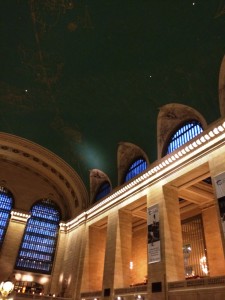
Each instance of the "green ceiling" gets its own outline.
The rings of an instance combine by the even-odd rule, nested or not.
[[[198,110],[209,123],[220,117],[218,98],[218,79],[220,66],[225,50],[225,0],[169,0],[70,0],[4,0],[0,5],[1,54],[0,103],[1,116],[0,131],[22,136],[47,148],[61,157],[74,168],[81,177],[89,190],[89,169],[99,168],[108,175],[115,187],[117,183],[117,147],[119,142],[124,141],[133,143],[141,147],[148,155],[150,162],[156,161],[156,124],[159,107],[172,102],[187,104]]]

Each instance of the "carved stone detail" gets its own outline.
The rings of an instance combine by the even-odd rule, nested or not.
[[[149,161],[147,156],[143,150],[139,147],[131,143],[125,142],[120,142],[118,147],[117,154],[117,158],[118,178],[118,183],[119,185],[123,183],[123,180],[126,172],[132,162],[137,158],[142,157],[146,160],[147,164],[149,164]]]
[[[55,154],[39,145],[25,139],[12,135],[4,133],[0,133],[0,156],[1,160],[23,168],[41,177],[53,187],[62,198],[67,202],[69,214],[71,218],[78,214],[82,209],[87,207],[88,201],[88,194],[83,182],[75,171],[65,162]]]
[[[206,121],[200,113],[194,109],[188,106],[181,104],[176,103],[172,103],[161,107],[158,115],[157,124],[157,135],[158,155],[158,159],[162,158],[163,153],[162,153],[165,146],[173,132],[184,122],[190,120],[195,120],[199,121],[202,125],[205,130],[207,126],[207,125]]]
[[[108,176],[105,173],[98,169],[94,169],[90,170],[90,204],[92,204],[96,195],[97,192],[99,188],[104,182],[108,182],[111,186],[111,183]]]

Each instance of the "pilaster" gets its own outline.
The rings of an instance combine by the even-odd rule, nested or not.
[[[24,232],[27,220],[30,216],[30,215],[21,211],[18,211],[14,210],[11,212],[11,216],[4,240],[0,254],[0,281],[5,280],[13,273],[16,260],[21,242]]]
[[[223,247],[220,231],[217,212],[215,206],[213,206],[203,210],[202,215],[203,223],[205,238],[207,253],[207,257],[209,269],[209,275],[212,276],[216,276],[225,275],[225,259],[224,261]]]
[[[177,190],[172,188],[168,185],[162,187],[161,184],[157,184],[151,187],[151,193],[149,194],[147,203],[148,207],[158,204],[159,208],[160,243],[161,249],[161,260],[158,262],[148,264],[148,297],[152,300],[162,300],[167,299],[167,282],[182,280],[184,279],[184,271],[182,247],[182,239],[179,206],[178,195]]]
[[[49,288],[49,292],[52,294],[63,296],[64,293],[65,281],[63,270],[64,265],[63,262],[65,254],[65,250],[67,245],[67,236],[66,231],[65,231],[63,226],[60,226],[59,234],[57,243],[57,247],[55,255],[54,264],[51,279],[51,283]]]
[[[182,235],[180,213],[178,191],[177,189],[167,185],[163,187],[164,196],[163,215],[164,227],[163,225],[164,237],[164,253],[165,257],[166,277],[167,282],[173,281],[184,280],[184,261],[182,247],[183,249]]]
[[[104,268],[103,283],[103,299],[113,299],[113,295],[112,292],[114,288],[127,287],[129,286],[131,278],[130,277],[130,262],[132,259],[131,255],[132,251],[132,228],[131,215],[129,212],[119,211],[115,211],[109,215],[108,222],[108,226],[106,242],[106,251]]]

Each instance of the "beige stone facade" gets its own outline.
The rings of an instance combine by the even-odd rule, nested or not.
[[[210,125],[200,135],[172,153],[149,165],[146,171],[128,182],[117,187],[106,197],[94,204],[88,204],[88,196],[83,184],[74,170],[53,154],[35,144],[17,137],[4,134],[0,135],[1,144],[0,153],[0,177],[2,184],[10,190],[14,197],[13,211],[0,252],[0,282],[13,275],[15,280],[34,281],[44,285],[44,293],[74,299],[158,299],[217,299],[222,300],[225,296],[225,242],[218,204],[215,179],[218,175],[225,174],[225,119],[220,119]],[[35,201],[48,196],[58,204],[62,215],[52,273],[48,275],[16,270],[15,263],[31,207]],[[185,233],[182,224],[197,216],[201,219],[205,249],[207,256],[208,273],[203,276],[195,272],[197,266],[189,266],[196,277],[185,279],[184,235],[190,234],[191,230]],[[157,262],[149,263],[148,243],[147,209],[155,204],[159,206],[160,258]],[[201,250],[198,242],[191,247],[196,248],[196,264],[200,264],[198,254]],[[211,185],[205,181],[211,177]]]

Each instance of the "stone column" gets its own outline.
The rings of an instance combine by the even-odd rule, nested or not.
[[[68,233],[68,238],[67,247],[64,259],[64,277],[66,281],[66,287],[64,297],[70,298],[71,297],[75,299],[80,299],[80,295],[82,282],[82,277],[84,265],[85,249],[86,244],[86,240],[87,230],[85,222],[84,224],[79,226],[79,227]]]
[[[103,271],[104,265],[105,251],[106,235],[105,230],[90,226],[89,228],[89,232],[88,255],[88,265],[89,279],[87,283],[89,286],[89,291],[100,291],[102,288]]]
[[[57,247],[55,255],[54,264],[52,272],[51,283],[49,289],[49,293],[57,295],[63,296],[64,292],[65,284],[64,272],[63,270],[64,266],[63,262],[65,254],[65,251],[67,239],[67,235],[65,229],[61,226],[59,233],[57,244]]]
[[[84,263],[82,277],[81,293],[96,292],[98,291],[100,293],[102,290],[103,275],[105,255],[106,242],[107,222],[106,220],[106,225],[100,226],[93,224],[88,226],[86,232],[85,240],[84,259]]]
[[[132,282],[131,274],[130,263],[132,260],[132,217],[130,212],[120,211],[119,212],[119,225],[117,233],[116,248],[115,274],[114,281],[114,288],[118,288],[129,287],[129,286]]]
[[[85,293],[90,291],[90,282],[91,278],[90,273],[89,269],[90,270],[89,266],[91,257],[90,250],[90,226],[89,226],[86,231],[85,240],[86,240],[85,244],[84,253],[84,263],[82,275],[81,293],[84,292],[86,292]]]
[[[149,299],[154,300],[152,299],[162,300],[167,299],[167,283],[173,281],[184,280],[184,268],[182,246],[182,239],[180,215],[179,207],[178,194],[177,190],[168,185],[163,187],[159,184],[151,187],[151,194],[148,195],[147,203],[148,207],[157,204],[159,205],[160,238],[161,248],[161,262],[152,263],[148,265],[148,283]]]
[[[121,287],[128,287],[130,283],[130,273],[129,264],[131,260],[132,231],[131,215],[129,213],[121,211],[115,211],[109,215],[108,220],[108,226],[106,242],[106,251],[104,268],[103,283],[103,299],[113,299],[113,289]]]
[[[0,254],[0,282],[7,279],[13,272],[20,245],[22,240],[27,220],[29,216],[29,214],[17,211],[12,211],[12,215],[7,229]]]
[[[223,153],[216,153],[215,156],[210,158],[209,163],[209,167],[212,180],[213,188],[214,186],[215,204],[215,211],[214,216],[217,221],[215,222],[218,223],[218,227],[216,228],[217,232],[220,236],[220,238],[222,245],[222,253],[221,260],[222,258],[224,259],[223,264],[225,264],[225,239],[224,237],[222,225],[220,219],[220,213],[219,208],[216,191],[216,188],[214,180],[215,177],[225,172],[225,154]]]
[[[220,232],[218,216],[217,211],[215,206],[213,206],[203,210],[202,215],[204,231],[206,245],[207,253],[207,257],[209,269],[209,275],[212,276],[217,276],[224,275],[225,273],[225,263],[223,250],[223,246]]]
[[[180,214],[179,201],[178,194],[178,190],[169,186],[164,186],[163,190],[164,192],[164,207],[163,212],[164,228],[164,248],[166,271],[166,278],[167,282],[173,281],[184,280],[184,266],[183,249],[182,251],[183,245],[182,234]]]

